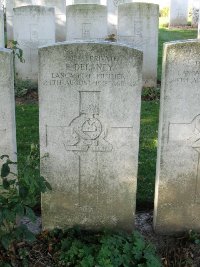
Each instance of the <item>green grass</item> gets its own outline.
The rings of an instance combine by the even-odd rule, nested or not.
[[[197,37],[197,29],[174,29],[160,28],[159,31],[159,38],[158,57],[158,80],[161,80],[162,66],[162,61],[163,47],[163,43],[172,41],[176,40],[191,39],[196,39]]]
[[[23,165],[25,164],[27,156],[29,155],[30,151],[31,144],[39,144],[39,110],[38,105],[32,105],[28,104],[30,105],[17,105],[16,110],[16,119],[17,141],[18,160],[18,164],[19,174],[22,169],[23,169]]]
[[[157,137],[159,107],[159,101],[142,101],[141,124],[140,146],[139,157],[138,184],[137,201],[137,205],[144,208],[152,206],[154,194],[155,173],[156,165]],[[38,109],[38,105],[18,105],[16,108],[17,132],[18,161],[19,174],[23,166],[30,151],[30,147],[32,143],[39,144],[39,134]],[[180,30],[176,29],[170,30],[162,28],[159,35],[159,44],[158,77],[160,80],[161,73],[162,51],[162,44],[169,41],[176,40],[196,38],[197,30]]]
[[[140,209],[143,208],[151,207],[153,203],[154,193],[155,176],[156,164],[157,146],[158,128],[159,106],[159,102],[153,101],[142,101],[141,115],[140,138],[139,162],[138,175],[137,203],[137,205]]]

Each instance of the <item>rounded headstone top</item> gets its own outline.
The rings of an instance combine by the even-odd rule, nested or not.
[[[179,40],[175,41],[165,42],[164,45],[178,45],[189,44],[196,43],[200,43],[200,39],[188,39],[184,40]]]
[[[55,11],[54,7],[41,6],[37,5],[30,5],[26,6],[23,6],[15,8],[13,8],[15,14],[17,14],[28,13],[28,12],[33,15],[35,14],[39,14],[54,13]]]
[[[123,7],[121,6],[129,8],[130,7],[140,6],[141,8],[144,7],[149,7],[147,8],[152,7],[160,9],[159,8],[159,4],[152,3],[140,2],[130,2],[126,3],[121,3],[119,4],[119,8]]]
[[[96,10],[98,9],[103,10],[108,8],[104,5],[98,4],[85,3],[81,3],[79,4],[75,4],[66,6],[67,9],[81,9],[92,10]]]
[[[3,48],[1,46],[0,51],[1,54],[4,53],[12,54],[13,52],[11,49]]]
[[[117,42],[117,43],[107,41],[103,41],[87,40],[88,41],[80,40],[81,41],[76,40],[78,41],[73,41],[59,42],[51,45],[45,46],[41,46],[39,47],[39,51],[43,50],[47,50],[53,48],[64,47],[62,48],[73,45],[75,46],[80,45],[91,46],[100,46],[98,45],[105,46],[109,46],[117,48],[117,47],[122,48],[129,49],[133,51],[139,55],[142,56],[143,53],[142,50],[137,49],[134,47],[133,46],[122,43]]]

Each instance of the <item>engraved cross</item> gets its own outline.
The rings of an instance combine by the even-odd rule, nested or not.
[[[197,172],[196,177],[195,196],[195,203],[197,203],[200,198],[200,114],[199,114],[189,123],[170,123],[169,126],[169,136],[168,138],[173,141],[189,141],[189,144],[190,142],[192,148],[198,153]]]

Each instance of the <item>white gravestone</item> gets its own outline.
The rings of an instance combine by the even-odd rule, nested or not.
[[[34,0],[6,0],[6,17],[7,33],[7,40],[13,40],[14,36],[13,35],[13,8],[29,5],[31,5]]]
[[[16,136],[15,115],[15,111],[14,88],[14,83],[13,60],[13,54],[11,50],[1,48],[0,51],[0,108],[0,156],[4,155],[8,155],[12,161],[16,162],[17,149],[16,146]],[[13,164],[11,171],[16,172],[16,168]],[[0,170],[4,161],[5,160],[0,160]]]
[[[75,5],[71,5],[66,7],[67,21],[66,26],[66,34],[67,40],[104,40],[107,36],[108,32],[107,31],[107,10],[106,6],[94,4],[79,4]]]
[[[13,40],[13,12],[14,4],[14,0],[6,0],[6,21],[7,37],[8,42],[9,40]]]
[[[53,190],[42,195],[42,220],[44,229],[52,229],[57,226],[61,227],[79,225],[93,229],[104,227],[117,228],[131,230],[134,225],[135,203],[137,176],[140,117],[140,110],[142,79],[141,73],[142,65],[142,52],[126,46],[104,42],[94,42],[64,43],[39,49],[39,70],[40,74],[39,87],[40,111],[40,133],[41,173],[52,185]]]
[[[36,0],[38,5],[40,5],[50,7],[54,7],[55,9],[56,29],[56,41],[58,42],[65,41],[66,39],[66,0]]]
[[[159,17],[159,6],[155,4],[143,3],[127,3],[119,5],[118,10],[118,41],[126,43],[143,50],[144,55],[143,60],[143,85],[147,87],[155,87],[157,84],[157,71],[158,39]]]
[[[171,27],[176,26],[187,25],[188,15],[188,0],[171,0],[170,5],[169,26]]]
[[[163,234],[186,231],[192,229],[196,231],[200,230],[200,129],[200,68],[200,42],[197,40],[186,40],[188,41],[166,43],[164,49],[162,85],[161,92],[161,103],[159,133],[159,139],[157,165],[154,224],[155,230]]]
[[[66,5],[79,4],[96,4],[107,5],[107,0],[67,0],[66,3]]]
[[[38,77],[38,46],[47,45],[55,42],[55,19],[54,8],[38,6],[25,6],[14,9],[14,39],[18,42],[19,46],[23,51],[23,56],[25,60],[25,63],[21,63],[17,58],[15,61],[16,72],[19,78],[25,80],[31,80],[37,83]]]
[[[123,3],[123,0],[107,0],[107,16],[108,30],[108,34],[110,35],[112,34],[117,35],[117,31],[118,15],[118,7],[120,3]]]
[[[0,9],[0,47],[4,47],[5,46],[4,35],[4,13],[2,9]]]
[[[193,0],[192,5],[192,22],[191,22],[193,27],[194,27],[198,26],[199,14],[200,4],[200,0]]]
[[[101,0],[73,0],[73,4],[101,4],[100,1]]]

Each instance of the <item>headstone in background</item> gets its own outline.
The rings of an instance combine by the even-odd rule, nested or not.
[[[0,47],[5,47],[4,32],[4,14],[3,7],[1,6],[2,8],[0,8]]]
[[[11,50],[0,48],[0,156],[4,155],[8,155],[12,161],[16,162],[17,155],[16,138],[15,112],[14,88],[13,60],[13,53]],[[17,167],[13,165],[11,171],[15,172]],[[4,161],[0,159],[0,170]]]
[[[124,43],[129,44],[139,49],[143,50],[143,85],[147,87],[155,87],[157,84],[157,71],[158,39],[159,17],[159,6],[155,4],[145,3],[127,3],[119,5],[118,10],[118,41]]]
[[[163,234],[180,232],[192,229],[195,231],[200,231],[200,131],[200,90],[200,42],[196,40],[189,40],[187,41],[181,41],[166,43],[164,47],[163,70],[163,76],[161,92],[161,109],[160,114],[159,137],[156,184],[155,203],[154,226],[156,231]]]
[[[14,0],[7,0],[6,3],[6,20],[7,36],[7,40],[10,41],[8,40],[13,40],[13,12],[14,4]]]
[[[192,5],[192,20],[191,24],[193,27],[197,27],[198,26],[199,14],[200,4],[200,0],[193,0]]]
[[[171,0],[170,4],[170,8],[169,25],[170,27],[177,26],[187,25],[188,17],[188,0]]]
[[[29,80],[37,83],[38,77],[38,47],[43,45],[47,45],[55,42],[55,19],[54,8],[38,6],[23,6],[25,7],[14,8],[14,39],[18,42],[19,46],[23,51],[23,56],[25,60],[25,63],[21,63],[17,58],[15,61],[15,66],[18,79]]]
[[[76,5],[71,5],[66,7],[66,13],[67,21],[66,34],[67,40],[104,40],[107,36],[107,10],[106,6],[94,4],[80,4]]]
[[[101,4],[100,1],[101,0],[73,0],[73,4]]]
[[[7,0],[6,3],[6,17],[7,33],[7,40],[9,41],[14,39],[13,30],[13,16],[14,16],[13,12],[13,8],[21,7],[22,6],[31,5],[33,0]]]
[[[107,0],[107,16],[108,30],[108,34],[110,35],[112,34],[117,35],[117,30],[118,14],[118,7],[120,3],[123,3],[123,0]]]
[[[55,9],[56,29],[56,41],[58,42],[65,41],[66,39],[66,0],[37,0],[37,4],[40,5],[48,7],[54,7]]]
[[[83,42],[60,44],[39,49],[39,66],[40,123],[41,173],[50,183],[53,190],[42,195],[42,220],[44,229],[52,229],[56,227],[79,225],[92,229],[105,227],[131,230],[134,225],[134,219],[137,177],[140,118],[140,110],[142,79],[142,52],[129,47],[105,42]]]

